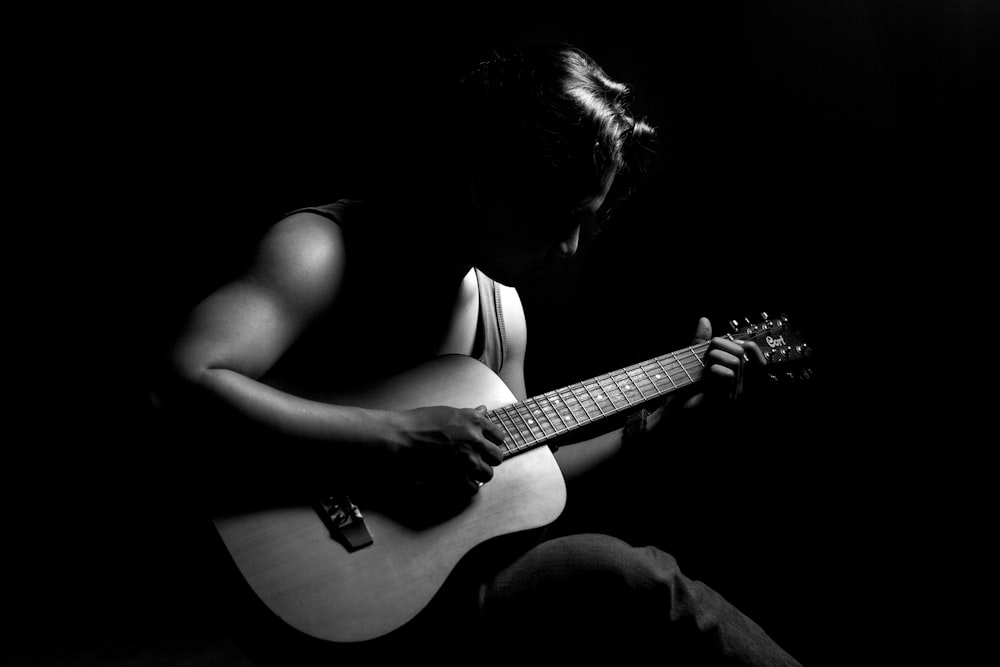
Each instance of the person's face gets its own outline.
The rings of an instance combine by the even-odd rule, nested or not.
[[[556,204],[542,195],[527,196],[510,189],[493,191],[488,202],[482,206],[481,223],[478,228],[476,265],[491,277],[505,285],[515,286],[538,274],[549,270],[561,260],[572,257],[578,249],[582,227],[596,219],[614,182],[615,172],[610,170],[597,190],[575,203]]]

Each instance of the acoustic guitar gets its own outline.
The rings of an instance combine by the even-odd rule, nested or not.
[[[490,419],[504,431],[503,462],[494,469],[494,478],[458,510],[439,517],[433,512],[393,512],[373,499],[354,502],[342,493],[308,504],[260,509],[214,517],[215,527],[246,582],[272,612],[296,629],[319,639],[341,643],[373,640],[405,625],[429,603],[461,558],[477,545],[497,537],[548,525],[559,516],[566,502],[566,486],[549,445],[581,434],[582,428],[606,425],[609,431],[619,418],[643,405],[700,381],[704,370],[708,343],[688,347],[518,402],[502,380],[487,367],[467,356],[449,355],[435,358],[358,394],[335,398],[342,404],[394,410],[440,405],[464,408],[487,405]],[[809,359],[813,352],[783,316],[736,329],[730,338],[757,342],[769,363],[764,369],[776,382],[792,371],[777,370],[777,364]]]

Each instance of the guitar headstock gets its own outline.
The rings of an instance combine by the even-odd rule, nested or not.
[[[735,339],[751,341],[757,344],[764,356],[766,363],[763,372],[775,384],[801,381],[810,379],[814,373],[810,363],[814,356],[814,351],[800,331],[791,326],[788,316],[783,314],[776,317],[768,317],[767,313],[762,313],[759,323],[753,323],[747,318],[742,326],[736,319],[729,322],[733,332],[729,335]]]

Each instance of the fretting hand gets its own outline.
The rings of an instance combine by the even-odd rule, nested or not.
[[[698,392],[684,400],[683,407],[687,409],[695,408],[706,401],[711,402],[737,398],[743,390],[743,370],[746,363],[764,365],[766,361],[758,346],[752,342],[712,336],[712,327],[708,318],[702,317],[698,322],[692,342],[692,347],[708,343],[708,348],[702,358],[707,368]],[[671,405],[671,396],[663,406],[649,415],[648,427],[653,429],[660,420],[664,409]]]
[[[726,397],[736,399],[743,391],[744,363],[758,363],[762,365],[766,363],[765,358],[756,343],[720,337],[712,337],[712,327],[708,318],[700,317],[691,346],[709,343],[708,352],[703,356],[707,367],[705,376],[704,390],[685,400],[685,408],[695,407],[708,397],[708,401]]]

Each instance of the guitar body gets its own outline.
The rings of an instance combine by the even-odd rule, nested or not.
[[[346,395],[323,396],[329,403],[398,410],[438,405],[466,408],[487,405],[493,422],[507,430],[507,452],[519,452],[494,469],[494,477],[466,505],[443,514],[410,498],[401,512],[386,510],[385,498],[374,494],[369,507],[361,496],[356,498],[374,542],[352,553],[332,536],[317,511],[309,505],[272,507],[215,517],[215,525],[238,568],[257,596],[281,619],[307,635],[337,643],[356,643],[381,637],[406,624],[429,603],[462,557],[477,545],[503,535],[545,526],[560,516],[566,501],[566,487],[559,467],[546,443],[701,380],[709,344],[701,343],[519,402],[499,377],[479,362],[459,354],[435,358],[399,375]],[[768,365],[805,361],[813,355],[811,349],[788,324],[787,316],[769,319],[736,332],[737,337],[757,343]],[[773,381],[780,381],[778,373],[769,374]]]
[[[419,526],[358,502],[374,543],[352,553],[334,539],[314,508],[308,505],[276,507],[214,518],[215,526],[241,573],[258,597],[284,622],[313,637],[334,642],[357,642],[377,638],[405,625],[429,603],[461,558],[477,545],[499,536],[543,526],[555,520],[564,509],[567,487],[549,447],[539,447],[507,459],[494,470],[494,478],[458,513]],[[498,375],[470,357],[450,355],[431,360],[404,373],[347,396],[329,396],[330,403],[399,410],[438,405],[467,408],[485,404],[491,410],[517,401]]]

